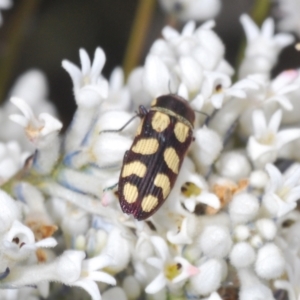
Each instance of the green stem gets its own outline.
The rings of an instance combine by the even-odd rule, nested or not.
[[[126,79],[127,78],[131,70],[139,63],[143,49],[144,44],[152,17],[154,11],[156,0],[140,0],[138,5],[136,14],[133,23],[131,33],[125,54],[123,66]]]
[[[270,4],[271,6],[270,0],[255,0],[255,3],[253,7],[251,12],[251,16],[256,23],[260,26],[268,15],[270,10]]]

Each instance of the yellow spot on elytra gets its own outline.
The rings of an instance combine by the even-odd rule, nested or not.
[[[132,147],[132,151],[143,155],[147,155],[154,154],[157,150],[159,146],[158,140],[154,138],[148,138],[146,139],[141,139]]]
[[[164,270],[165,276],[165,277],[171,281],[172,280],[180,274],[180,269],[182,268],[181,264],[177,263],[179,264],[170,264],[166,265]]]
[[[133,161],[133,162],[126,164],[125,165],[123,169],[122,176],[122,177],[126,177],[131,175],[133,174],[137,176],[142,178],[145,175],[147,168],[144,164],[139,161]]]
[[[161,188],[162,190],[163,196],[165,199],[168,195],[170,191],[170,181],[167,175],[160,173],[158,174],[157,174],[154,180],[154,185]]]
[[[179,165],[180,161],[178,156],[174,148],[170,147],[166,149],[164,153],[164,159],[168,167],[176,174],[178,174]]]
[[[150,195],[149,195],[145,197],[144,197],[142,201],[141,206],[143,210],[143,211],[148,212],[149,212],[155,208],[158,204],[158,198],[154,196]]]
[[[181,122],[177,122],[174,129],[175,136],[179,142],[183,143],[187,139],[189,130],[189,127]]]
[[[153,116],[152,121],[151,123],[154,130],[158,132],[161,132],[167,128],[170,123],[170,119],[168,115],[160,112],[155,112],[155,114]]]
[[[141,134],[142,129],[144,121],[144,118],[143,118],[140,123],[137,129],[135,136],[137,136]]]
[[[151,107],[156,105],[157,101],[156,97],[151,103]]]
[[[138,196],[138,190],[136,186],[127,182],[124,186],[123,192],[125,200],[129,203],[133,203],[137,200]]]
[[[189,197],[193,196],[197,196],[202,192],[201,188],[200,188],[195,184],[191,182],[187,182],[181,187],[181,191],[184,196]]]

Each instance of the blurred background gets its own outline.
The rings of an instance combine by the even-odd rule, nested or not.
[[[3,23],[0,29],[0,101],[5,101],[9,90],[18,76],[29,69],[34,68],[41,69],[48,78],[50,99],[55,103],[62,121],[66,125],[70,122],[75,108],[73,97],[71,81],[68,74],[61,66],[61,60],[67,59],[79,65],[79,48],[84,47],[92,58],[97,46],[101,46],[106,53],[107,59],[103,74],[108,78],[114,67],[123,65],[124,57],[132,29],[136,13],[141,1],[153,1],[150,0],[41,0],[13,0],[12,8],[2,11]],[[222,0],[221,12],[215,17],[216,23],[215,30],[221,38],[226,46],[226,59],[235,67],[239,51],[245,35],[239,22],[239,16],[243,13],[253,14],[254,0]],[[144,61],[144,57],[154,40],[159,37],[164,26],[171,23],[180,31],[185,22],[172,19],[162,8],[156,0],[155,2],[149,20],[149,26],[138,61],[141,65]],[[285,69],[292,68],[298,68],[300,63],[300,54],[292,45],[281,53],[279,65],[273,71],[274,75]],[[267,0],[256,0],[263,2],[268,2],[268,8],[263,17],[270,15],[277,20],[280,15],[276,2]],[[256,19],[261,22],[260,16]]]

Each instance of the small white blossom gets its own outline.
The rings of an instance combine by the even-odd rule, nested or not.
[[[187,260],[182,257],[175,257],[173,260],[171,257],[166,243],[162,238],[153,236],[151,240],[158,253],[158,257],[151,257],[147,259],[147,263],[159,270],[158,274],[150,284],[146,287],[145,291],[150,294],[154,294],[161,290],[167,285],[171,286],[183,281],[187,280],[190,276],[194,276],[199,272],[198,268],[191,265]]]
[[[14,114],[10,115],[10,119],[24,128],[27,136],[31,142],[35,144],[38,147],[42,145],[46,142],[47,144],[48,139],[54,134],[56,135],[62,127],[62,123],[48,113],[41,113],[37,118],[34,114],[31,108],[24,100],[20,98],[13,97],[9,100],[20,109],[23,115]]]
[[[282,116],[282,111],[278,110],[274,113],[267,124],[264,114],[261,110],[256,110],[253,113],[252,121],[253,119],[253,127],[254,135],[250,137],[248,142],[247,149],[248,154],[254,163],[260,166],[264,166],[266,163],[275,161],[278,155],[278,151],[286,144],[293,140],[300,138],[300,129],[295,128],[291,129],[279,130],[281,120]]]
[[[300,167],[297,167],[292,174],[282,175],[278,169],[272,164],[266,164],[266,170],[270,178],[269,184],[266,188],[265,194],[262,200],[262,203],[273,216],[281,217],[296,207],[296,202],[300,196],[300,187],[299,183],[300,177]]]
[[[255,270],[258,275],[264,279],[273,279],[277,278],[281,276],[285,269],[285,261],[283,255],[280,250],[276,245],[272,243],[268,243],[258,250],[257,257],[255,264]]]
[[[63,60],[62,65],[64,69],[68,72],[73,82],[73,87],[76,101],[78,105],[84,107],[89,108],[93,108],[97,106],[107,97],[108,93],[108,83],[100,74],[103,68],[106,59],[104,53],[102,49],[98,47],[95,52],[94,59],[92,64],[87,52],[83,49],[79,50],[81,65],[81,70],[74,64],[67,60]]]
[[[239,71],[239,76],[242,78],[249,74],[261,73],[262,74],[268,74],[273,67],[277,61],[277,57],[283,48],[291,44],[294,40],[293,35],[281,33],[274,35],[274,23],[273,19],[269,18],[265,20],[262,26],[261,31],[258,27],[248,15],[243,14],[240,19],[246,35],[247,40],[247,44],[244,61],[243,61]]]

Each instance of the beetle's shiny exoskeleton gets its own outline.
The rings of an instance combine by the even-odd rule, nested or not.
[[[193,129],[195,117],[194,112],[186,100],[176,95],[171,94],[158,97],[152,103],[149,112],[142,105],[139,110],[139,114],[141,121],[137,130],[132,146],[125,154],[119,180],[118,189],[120,204],[123,211],[128,214],[132,214],[137,220],[143,220],[151,216],[164,202],[173,187],[186,153],[193,139]]]

